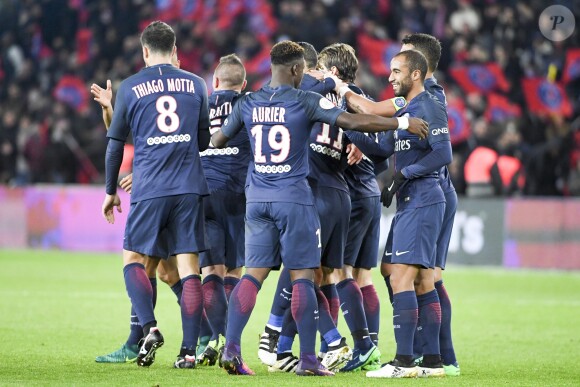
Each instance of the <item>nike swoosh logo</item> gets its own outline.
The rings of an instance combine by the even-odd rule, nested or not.
[[[399,317],[401,315],[393,315],[393,318]]]
[[[407,253],[411,251],[405,251],[401,252],[397,250],[395,253],[396,256],[399,256]]]
[[[391,256],[393,254],[388,252],[387,252],[383,255],[387,256]]]
[[[290,291],[286,290],[286,288],[283,288],[282,291],[287,294],[291,294],[290,295],[293,293]]]
[[[391,191],[394,185],[394,180],[389,187],[388,190],[389,191]]]
[[[342,309],[342,308],[345,303],[344,302],[340,304],[340,308]]]
[[[370,351],[368,351],[363,357],[361,354],[360,358],[363,363],[366,362],[371,355],[374,351],[374,349]]]

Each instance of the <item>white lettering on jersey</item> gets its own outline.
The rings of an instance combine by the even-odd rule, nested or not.
[[[285,108],[281,107],[254,107],[252,114],[252,122],[278,122],[285,123]]]
[[[133,87],[132,88],[138,99],[145,96],[155,93],[164,92],[164,85],[161,79],[156,79],[158,80],[147,81],[139,84]]]

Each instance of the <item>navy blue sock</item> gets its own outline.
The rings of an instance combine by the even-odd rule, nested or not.
[[[132,263],[125,266],[123,270],[126,289],[137,317],[142,327],[149,326],[156,326],[156,322],[153,307],[153,289],[145,271],[144,265],[137,263]],[[144,334],[148,334],[148,332],[143,332]]]
[[[440,300],[441,310],[441,328],[439,337],[440,341],[440,349],[443,362],[446,365],[455,364],[457,361],[453,345],[451,333],[451,321],[452,311],[451,302],[442,280],[435,282],[435,287]]]
[[[178,304],[180,303],[182,292],[182,284],[180,280],[173,285],[172,284],[171,289],[174,293],[176,295]]]
[[[143,338],[143,331],[133,307],[131,307],[130,326],[130,333],[127,339],[126,344],[132,346],[138,345],[139,341]]]
[[[183,336],[182,347],[188,350],[195,350],[200,332],[201,318],[204,307],[203,302],[203,296],[201,284],[201,277],[198,275],[190,275],[181,279],[183,288],[181,302],[181,312]]]
[[[235,348],[240,346],[242,332],[246,325],[249,319],[256,302],[256,298],[261,286],[260,282],[251,275],[246,274],[241,279],[232,292],[230,299],[228,310],[228,315],[226,335],[226,341],[231,344],[228,346],[230,355],[240,355],[240,353],[234,353]]]
[[[419,311],[418,321],[417,322],[417,327],[415,330],[413,340],[413,359],[417,359],[423,356],[423,347],[424,343],[423,338],[421,322],[421,315]]]
[[[330,314],[334,323],[337,327],[338,319],[338,315],[340,308],[340,303],[338,294],[337,289],[335,284],[328,284],[320,287],[320,289],[326,298],[328,302],[330,310]]]
[[[157,297],[157,278],[155,277],[151,278],[150,276],[149,280],[152,287],[152,298],[153,308],[155,309]]]
[[[298,333],[296,323],[293,318],[291,308],[286,311],[284,318],[283,327],[278,341],[277,352],[279,354],[292,351],[292,347],[296,334]]]
[[[348,278],[337,284],[337,289],[341,303],[343,315],[353,337],[355,348],[365,351],[372,347],[372,342],[370,339],[368,328],[363,306],[362,294],[358,285],[354,279]]]
[[[404,291],[393,295],[393,319],[394,333],[397,347],[396,354],[406,356],[412,356],[413,352],[413,336],[416,329],[418,317],[418,310],[417,297],[414,291]]]
[[[419,320],[421,324],[421,335],[423,339],[423,355],[440,355],[439,338],[441,323],[441,309],[437,292],[434,288],[433,290],[422,295],[417,296]]]
[[[392,305],[394,301],[393,296],[393,291],[390,282],[390,274],[389,276],[385,276],[384,279],[387,289],[389,297],[390,303]]]
[[[200,329],[199,336],[202,341],[208,342],[210,339],[212,335],[212,330],[208,320],[206,312],[204,307],[204,309],[202,312]]]
[[[320,289],[315,284],[315,291],[317,299],[317,305],[319,313],[319,331],[324,339],[323,342],[327,344],[332,343],[342,338],[335,325],[330,314],[330,309],[329,304],[326,298]],[[321,347],[321,351],[325,348]]]
[[[363,303],[365,315],[367,321],[369,333],[372,342],[376,345],[378,345],[379,330],[380,324],[380,302],[375,288],[373,284],[371,284],[360,288],[363,299]]]
[[[225,337],[227,305],[227,301],[224,286],[224,282],[222,278],[216,275],[209,275],[204,278],[202,287],[204,300],[204,308],[213,333],[212,340],[216,340],[220,334]]]
[[[229,301],[229,300],[231,293],[240,280],[239,278],[230,276],[226,276],[224,279],[224,288],[226,295],[227,300]]]
[[[284,321],[282,324],[282,331],[278,340],[278,349],[275,353],[283,353],[292,352],[292,346],[294,343],[294,339],[298,333],[298,329],[296,326],[296,322],[292,316],[292,308],[288,308],[288,309],[284,315]]]
[[[303,366],[306,368],[317,366],[315,350],[316,334],[318,330],[318,321],[317,300],[314,288],[314,284],[311,280],[303,279],[298,279],[292,282],[292,301],[291,306],[292,314],[297,326],[300,344],[300,358],[303,362]]]
[[[288,269],[284,268],[280,274],[270,313],[270,317],[266,326],[279,332],[282,328],[282,324],[286,310],[290,308],[292,293],[292,284],[290,278],[290,274]]]

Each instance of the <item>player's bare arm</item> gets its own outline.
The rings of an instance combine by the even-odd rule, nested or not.
[[[221,130],[219,130],[211,136],[210,145],[216,148],[221,148],[225,147],[229,139]]]
[[[345,112],[339,115],[335,123],[340,127],[357,131],[368,132],[378,132],[390,130],[405,129],[423,139],[425,139],[428,133],[428,123],[419,118],[404,117],[394,118],[388,118],[370,114],[352,114]]]
[[[112,120],[113,113],[112,100],[112,85],[110,80],[107,80],[106,89],[104,89],[97,84],[93,83],[90,90],[94,100],[100,104],[102,108],[103,116],[103,120],[107,129],[108,129]]]

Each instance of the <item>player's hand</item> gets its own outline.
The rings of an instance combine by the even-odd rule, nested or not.
[[[409,126],[407,130],[411,133],[417,135],[420,139],[424,139],[427,137],[428,133],[428,123],[423,120],[419,118],[415,118],[409,117]]]
[[[350,165],[359,164],[363,158],[364,155],[360,149],[353,144],[352,143],[347,145],[346,149],[347,155],[347,161],[348,165]]]
[[[112,108],[112,85],[110,80],[107,80],[106,89],[101,88],[98,84],[92,83],[90,91],[93,96],[95,101],[96,101],[100,104],[102,108]]]
[[[401,171],[397,171],[393,177],[391,184],[387,187],[383,188],[381,195],[381,202],[387,209],[391,205],[393,198],[400,187],[406,180],[405,176],[403,175]]]
[[[123,178],[119,183],[120,187],[126,192],[130,194],[131,194],[132,184],[132,173]]]
[[[110,195],[107,194],[104,200],[102,207],[102,213],[104,217],[110,224],[114,224],[114,212],[113,210],[115,206],[120,214],[122,211],[120,198],[119,198],[118,194]]]

